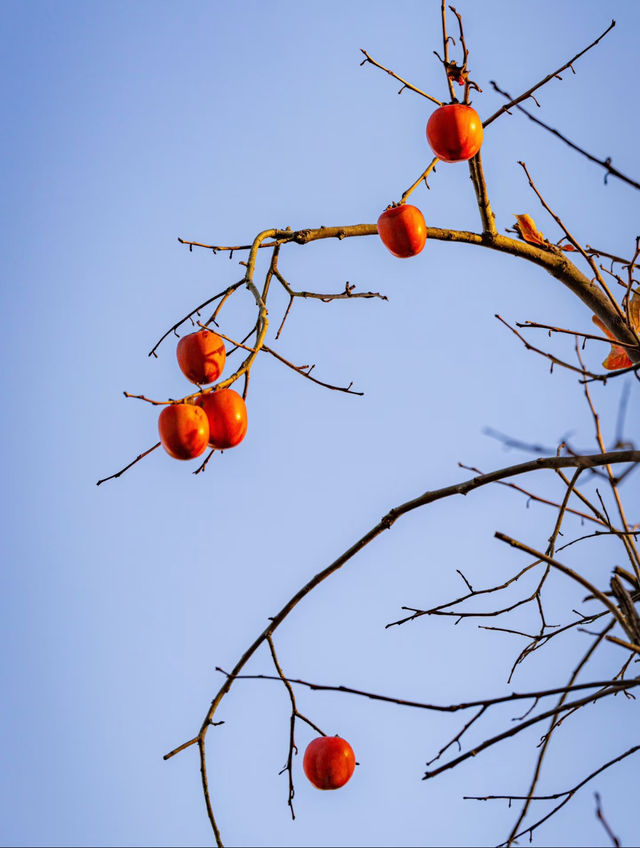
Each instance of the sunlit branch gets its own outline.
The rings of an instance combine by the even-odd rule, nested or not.
[[[264,344],[260,350],[271,355],[291,369],[308,379],[319,385],[332,390],[339,391],[355,395],[361,396],[365,393],[356,391],[350,387],[354,384],[350,383],[348,387],[342,387],[327,383],[317,379],[310,374],[311,369],[316,366],[303,365],[301,366],[296,366],[271,348]],[[257,352],[255,348],[246,345],[240,342],[235,341],[223,333],[219,332],[220,337],[228,341],[236,347],[248,351]]]
[[[426,93],[404,79],[391,70],[383,66],[373,59],[371,57],[366,50],[361,49],[361,53],[366,57],[360,64],[362,65],[369,63],[384,71],[395,79],[402,83],[402,87],[398,93],[402,93],[405,88],[409,89],[438,105],[442,105],[442,102],[436,98]]]
[[[424,181],[426,187],[428,188],[427,178],[432,171],[435,173],[435,168],[439,161],[438,157],[434,157],[428,166],[422,173],[402,195],[400,200],[400,204],[404,204],[409,197],[418,186]]]
[[[538,198],[544,209],[551,215],[563,232],[566,238],[581,255],[590,266],[595,276],[614,309],[618,314],[621,320],[623,317],[622,310],[610,291],[595,262],[592,256],[586,252],[582,246],[571,233],[561,219],[551,208],[545,200],[533,181],[525,163],[522,161],[517,162],[523,169],[527,177],[530,186]],[[637,344],[637,339],[633,333],[635,343]],[[625,325],[629,331],[630,326]]]
[[[156,356],[156,350],[165,338],[172,333],[176,334],[176,330],[185,322],[195,315],[198,315],[201,309],[218,299],[223,298],[223,301],[243,284],[244,278],[226,288],[226,289],[205,301],[189,312],[186,316],[176,323],[168,330],[164,334],[156,343],[147,356]]]

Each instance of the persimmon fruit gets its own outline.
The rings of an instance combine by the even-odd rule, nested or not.
[[[212,331],[204,329],[198,331],[182,337],[178,343],[176,353],[179,366],[185,376],[192,382],[199,385],[209,384],[217,380],[224,368],[226,356],[225,346],[221,337]]]
[[[158,427],[161,443],[167,453],[175,459],[187,460],[199,457],[205,450],[209,440],[209,424],[207,416],[201,408],[192,404],[178,403],[165,406],[159,416]]]
[[[417,255],[424,247],[427,236],[427,230],[424,218],[421,212],[417,207],[407,204],[389,207],[378,217],[377,226],[378,232],[383,243],[395,257],[406,258]]]
[[[209,446],[218,449],[224,449],[236,446],[244,439],[247,431],[248,422],[246,406],[244,400],[235,390],[227,388],[199,396],[195,402],[204,412],[208,420],[209,430]]]
[[[454,103],[441,106],[433,112],[427,124],[426,132],[428,141],[435,155],[444,162],[455,162],[469,160],[479,151],[483,140],[483,129],[481,120],[476,111],[469,105],[458,103]]]
[[[329,790],[340,788],[348,782],[353,774],[356,762],[353,750],[346,740],[338,736],[330,737],[325,736],[314,739],[306,748],[303,760],[304,772],[311,783],[318,789]]]

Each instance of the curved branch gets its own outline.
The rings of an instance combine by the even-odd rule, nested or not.
[[[594,314],[598,316],[616,338],[629,345],[628,356],[635,362],[640,362],[640,350],[634,335],[623,319],[612,306],[605,294],[590,280],[558,249],[552,247],[544,249],[531,244],[498,234],[493,235],[489,233],[482,235],[470,232],[427,227],[428,237],[444,241],[458,242],[486,247],[522,258],[539,265],[570,289]]]
[[[512,692],[508,695],[446,705],[427,703],[387,696],[342,685],[321,684],[296,678],[287,678],[281,675],[257,674],[236,675],[235,680],[255,680],[276,681],[303,686],[313,691],[328,691],[359,696],[375,701],[437,712],[456,712],[481,707],[485,708],[518,700],[539,699],[561,694],[567,695],[577,691],[594,688],[617,687],[620,691],[640,685],[639,679],[616,681],[599,681],[558,687],[551,689],[529,692]],[[215,669],[228,677],[230,677],[222,668]]]
[[[517,240],[491,231],[491,211],[487,201],[484,220],[489,230],[483,234],[427,226],[427,237],[436,240],[469,244],[486,247],[530,261],[540,266],[570,289],[605,325],[615,337],[629,347],[627,352],[632,361],[640,363],[640,347],[634,334],[597,285],[586,277],[567,257],[561,250],[552,246],[542,248],[524,241]],[[345,238],[377,235],[377,224],[359,224],[352,225],[303,229],[298,231],[273,229],[264,231],[254,240],[249,258],[246,279],[251,279],[258,249],[264,245],[265,239],[270,238],[269,245],[278,245],[290,242],[303,245],[313,241],[331,238]],[[486,199],[482,190],[480,198],[483,204]],[[213,248],[211,244],[202,247]],[[231,380],[238,379],[234,374]]]
[[[597,466],[625,462],[640,462],[640,450],[626,450],[583,456],[557,456],[540,458],[475,477],[458,484],[427,492],[390,510],[380,521],[333,562],[319,572],[291,597],[242,655],[213,699],[196,739],[200,751],[206,809],[219,846],[222,845],[213,812],[206,776],[204,757],[204,741],[218,707],[242,669],[262,644],[266,642],[299,602],[317,586],[338,570],[385,530],[390,529],[398,518],[419,507],[457,494],[464,495],[498,480],[541,469],[578,468],[592,468]],[[451,767],[448,763],[437,771]],[[164,759],[173,756],[171,751]],[[175,751],[188,747],[183,745]],[[575,702],[569,706],[576,706]]]

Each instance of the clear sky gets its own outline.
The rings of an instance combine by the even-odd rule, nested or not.
[[[191,308],[242,276],[241,257],[185,249],[176,237],[221,244],[244,244],[265,228],[373,223],[429,163],[424,127],[432,106],[372,66],[360,67],[361,50],[443,100],[447,91],[433,49],[441,50],[439,2],[326,2],[5,2],[3,6],[2,285],[4,384],[1,632],[0,839],[10,845],[198,845],[211,843],[194,748],[165,763],[161,755],[195,734],[221,681],[215,666],[230,667],[286,600],[399,502],[466,477],[459,461],[488,471],[529,457],[484,435],[486,426],[554,449],[567,433],[578,446],[594,450],[592,425],[577,380],[527,351],[493,315],[590,331],[590,314],[565,288],[533,266],[486,250],[432,242],[414,260],[396,260],[375,237],[282,248],[280,267],[300,290],[339,291],[347,280],[390,299],[296,303],[277,346],[296,364],[315,363],[317,377],[366,392],[362,398],[324,390],[265,357],[254,367],[248,399],[250,431],[241,447],[214,458],[203,475],[157,451],[118,480],[95,486],[157,441],[157,408],[122,396],[123,389],[165,400],[190,391],[175,362],[175,339],[165,342],[156,361],[146,355],[159,336]],[[492,537],[497,529],[542,548],[553,527],[555,512],[498,487],[412,513],[303,602],[276,635],[280,659],[289,676],[443,703],[564,683],[588,637],[577,633],[536,653],[508,687],[505,680],[523,638],[479,629],[476,622],[426,619],[385,631],[404,605],[424,608],[462,594],[458,568],[478,587],[508,577],[526,563]],[[217,716],[227,722],[210,733],[210,786],[227,845],[494,845],[506,837],[515,812],[503,802],[464,801],[462,796],[525,791],[542,725],[429,782],[420,781],[427,761],[460,726],[460,720],[334,694],[299,692],[299,708],[326,731],[349,738],[361,766],[343,791],[320,794],[306,782],[296,762],[296,822],[290,822],[285,775],[289,713],[287,694],[278,683],[238,682]],[[501,104],[489,80],[517,94],[568,59],[617,19],[618,25],[603,43],[540,93],[541,117],[638,180],[636,93],[640,7],[636,2],[461,0],[472,74],[483,89],[473,104],[483,118]],[[516,113],[487,128],[482,157],[500,232],[526,211],[554,241],[561,233],[533,196],[516,161],[525,160],[543,194],[581,241],[629,256],[637,233],[640,194],[585,160]],[[557,734],[541,790],[560,792],[636,741],[627,733],[637,707],[621,697],[581,712]],[[603,845],[608,841],[594,814],[594,788],[624,845],[639,839],[634,798],[638,763],[632,759],[591,785],[535,835],[534,844]],[[477,230],[480,225],[466,166],[445,165],[413,198],[430,225]],[[567,560],[604,586],[621,553],[605,543],[568,549]],[[596,391],[607,441],[612,442],[623,380]],[[238,293],[224,312],[224,328],[240,333],[254,320],[250,295]],[[559,575],[547,599],[558,620],[583,596]],[[626,493],[631,522],[637,521],[638,485],[631,477]],[[503,710],[475,739],[510,724],[514,710]],[[588,677],[609,673],[619,656],[612,647]],[[627,437],[633,438],[639,409],[637,390],[629,403]],[[570,357],[571,345],[539,335],[534,340]],[[608,348],[592,343],[584,355],[596,369]],[[262,650],[248,670],[271,673],[270,656]],[[276,293],[270,319],[276,328],[288,298]],[[541,476],[529,486],[558,498],[553,480]],[[526,610],[508,626],[535,626]],[[312,736],[299,726],[301,750]]]

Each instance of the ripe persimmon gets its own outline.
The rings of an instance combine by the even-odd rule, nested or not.
[[[223,370],[226,357],[225,347],[222,338],[212,331],[206,329],[202,329],[181,338],[178,343],[176,353],[179,366],[185,376],[192,382],[199,385],[211,383],[218,379]]]
[[[421,212],[417,207],[406,204],[391,206],[382,213],[378,219],[377,224],[378,232],[383,243],[395,257],[406,258],[417,255],[424,247],[427,236],[427,230],[424,218]]]
[[[309,780],[316,788],[324,790],[331,790],[339,788],[346,784],[353,774],[356,762],[353,750],[346,740],[338,736],[330,737],[325,736],[314,739],[306,748],[303,761],[304,772]]]
[[[206,414],[209,426],[209,446],[218,449],[224,449],[236,446],[243,440],[246,434],[248,423],[246,406],[243,399],[235,390],[227,388],[199,396],[195,402]]]
[[[168,454],[174,458],[182,460],[188,460],[200,456],[206,448],[209,440],[209,425],[207,417],[202,409],[192,404],[177,403],[165,406],[159,416],[158,427],[161,443]]]
[[[433,112],[427,124],[426,132],[428,141],[436,156],[444,162],[455,162],[469,160],[479,151],[483,140],[483,128],[482,123],[476,111],[469,105],[458,103],[454,103],[441,106]]]

